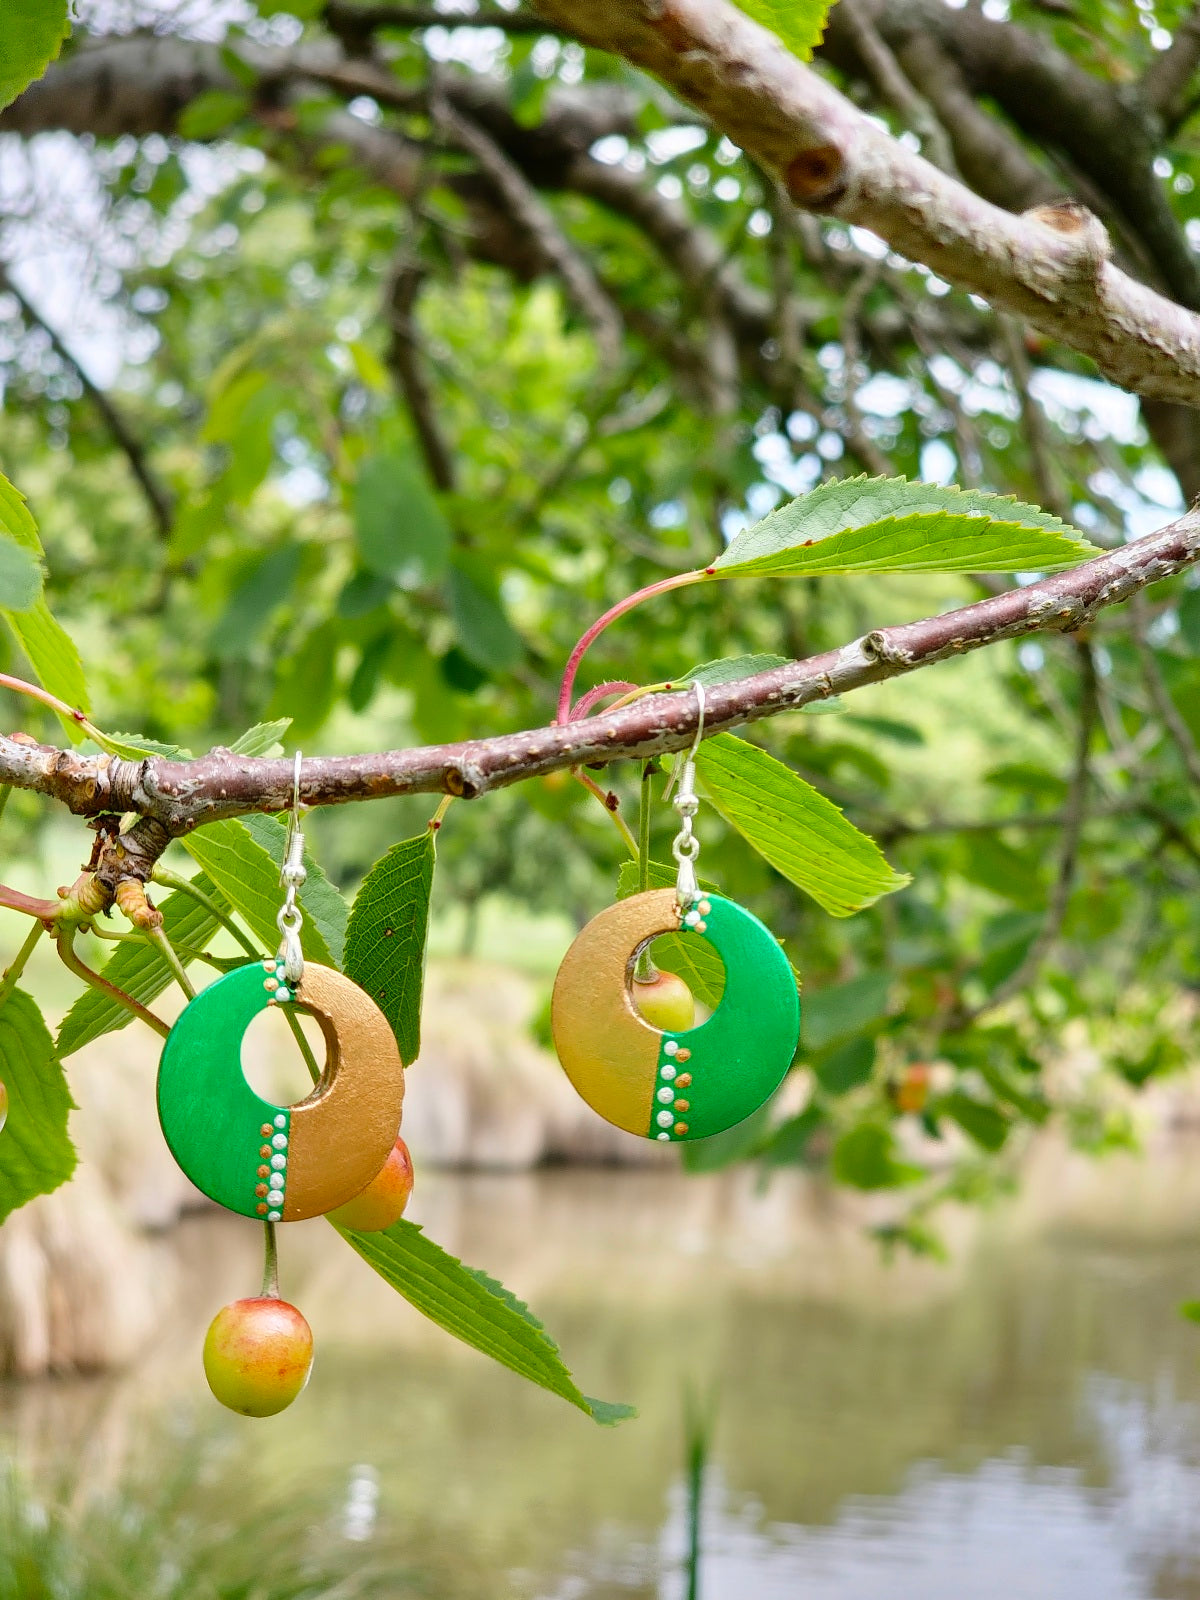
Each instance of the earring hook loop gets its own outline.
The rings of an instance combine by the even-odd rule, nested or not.
[[[699,804],[695,786],[695,759],[704,735],[706,707],[704,685],[697,680],[694,684],[697,693],[698,717],[695,738],[686,756],[677,761],[667,792],[669,796],[678,779],[678,787],[671,802],[681,818],[680,831],[673,842],[672,851],[678,866],[676,889],[676,899],[681,917],[687,917],[700,894],[695,872],[695,864],[701,846],[693,831],[693,820]]]
[[[691,775],[694,779],[694,762],[705,732],[706,707],[706,697],[703,683],[695,679],[693,686],[696,692],[698,718],[695,736],[686,756],[677,760],[664,793],[664,800],[670,801],[677,782]]]
[[[280,873],[280,882],[286,889],[284,903],[276,918],[282,937],[278,958],[282,962],[289,982],[294,985],[300,981],[304,963],[299,934],[303,923],[303,914],[297,902],[297,892],[306,880],[307,874],[304,864],[304,837],[301,825],[300,787],[301,783],[302,751],[297,750],[294,760],[291,809],[283,862]]]

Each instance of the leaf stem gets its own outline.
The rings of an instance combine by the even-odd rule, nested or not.
[[[262,953],[239,927],[229,914],[210,896],[189,880],[157,863],[152,874],[152,882],[189,896],[207,910],[233,935],[243,950],[253,959],[258,959]]]
[[[195,998],[196,992],[184,967],[163,928],[159,927],[145,929],[145,937],[156,946],[189,1001]]]
[[[441,827],[445,817],[455,797],[451,795],[444,795],[428,825],[430,831],[436,833]]]
[[[580,662],[591,643],[615,620],[644,601],[657,595],[702,581],[707,575],[705,569],[696,569],[660,580],[626,597],[608,610],[587,629],[573,649],[566,664],[560,689],[556,720],[560,724],[570,721],[574,681]]]
[[[84,982],[104,994],[143,1021],[165,1039],[170,1031],[169,1026],[135,999],[84,964],[74,950],[74,938],[75,928],[63,928],[56,937],[56,944],[59,956],[67,968]]]
[[[642,764],[639,798],[638,865],[638,893],[645,893],[649,886],[649,862],[650,818],[652,795],[652,779],[658,763],[651,760]],[[652,982],[657,975],[657,970],[650,955],[650,946],[645,946],[639,953],[635,966],[634,978],[642,983]]]
[[[35,923],[12,962],[4,971],[0,986],[0,1006],[4,1003],[15,986],[23,971],[25,966],[44,930],[43,924],[39,921]]]
[[[573,769],[572,776],[597,798],[623,838],[630,855],[636,859],[638,852],[637,841],[618,809],[619,803],[614,793],[611,798],[616,804],[610,804],[610,796],[589,776],[577,769]]]
[[[293,1009],[289,1006],[282,1008],[314,1084],[320,1083],[322,1074],[321,1069],[318,1065],[308,1040]]]
[[[0,884],[0,907],[17,911],[35,917],[41,922],[50,921],[57,917],[62,908],[62,902],[28,896],[5,885]]]
[[[264,1298],[279,1299],[278,1257],[275,1224],[269,1221],[264,1221],[264,1267],[261,1294]]]
[[[0,686],[34,699],[45,705],[67,720],[78,726],[89,736],[101,743],[105,737],[88,719],[84,713],[68,704],[39,686],[5,673],[0,673]]]

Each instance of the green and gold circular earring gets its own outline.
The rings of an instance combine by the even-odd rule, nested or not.
[[[305,878],[302,834],[298,825],[299,759],[297,755],[293,819],[281,878],[287,894],[278,916],[282,942],[277,957],[243,965],[217,979],[190,1002],[172,1028],[161,1054],[157,1088],[158,1112],[164,1136],[177,1163],[200,1191],[231,1211],[270,1222],[296,1220],[330,1212],[359,1195],[381,1172],[398,1137],[404,1093],[404,1069],[392,1030],[382,1012],[357,984],[332,968],[304,961],[299,938],[302,916],[295,897]],[[303,1010],[317,1019],[327,1044],[326,1066],[310,1096],[292,1107],[270,1103],[250,1087],[242,1069],[240,1045],[255,1016],[271,1007]]]
[[[777,940],[756,916],[729,899],[699,890],[694,869],[700,846],[691,826],[697,809],[694,758],[704,730],[704,690],[696,683],[699,711],[697,739],[679,767],[674,805],[682,821],[673,849],[678,866],[677,887],[636,894],[606,909],[590,921],[570,947],[557,973],[552,1000],[552,1030],[558,1057],[577,1092],[606,1120],[628,1131],[663,1143],[700,1139],[730,1128],[752,1114],[774,1093],[791,1066],[799,1041],[800,1005],[795,976]],[[725,986],[713,1015],[692,1029],[659,1031],[637,1010],[630,987],[639,955],[663,932],[706,940],[725,964]]]

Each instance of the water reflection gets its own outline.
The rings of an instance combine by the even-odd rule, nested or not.
[[[716,1422],[703,1499],[702,1600],[880,1600],[1064,1600],[1195,1600],[1200,1591],[1200,1332],[1176,1311],[1200,1286],[1200,1190],[1188,1162],[1110,1165],[1078,1181],[1056,1166],[1054,1185],[984,1219],[960,1220],[955,1264],[882,1264],[860,1228],[821,1192],[789,1177],[762,1195],[745,1177],[684,1180],[666,1174],[562,1173],[488,1179],[422,1176],[420,1219],[446,1247],[496,1272],[547,1318],[587,1392],[638,1403],[642,1419],[609,1433],[443,1337],[393,1298],[321,1223],[284,1229],[284,1289],[309,1315],[319,1348],[313,1382],[295,1409],[266,1424],[225,1417],[204,1399],[198,1343],[212,1309],[255,1284],[256,1233],[233,1218],[200,1217],[180,1230],[178,1320],[135,1372],[114,1380],[0,1389],[0,1440],[34,1472],[139,1452],[152,1425],[207,1459],[204,1506],[234,1518],[247,1485],[282,1502],[300,1492],[318,1508],[323,1545],[386,1575],[384,1593],[523,1600],[683,1600],[686,1533],[683,1418],[685,1389],[716,1394]]]

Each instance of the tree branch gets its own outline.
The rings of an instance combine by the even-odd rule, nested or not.
[[[794,202],[870,229],[895,249],[1092,358],[1113,382],[1152,397],[1200,405],[1200,318],[1113,267],[1104,228],[1078,206],[1015,216],[994,207],[883,132],[816,72],[799,61],[777,38],[723,0],[672,0],[652,6],[645,0],[615,0],[583,10],[569,0],[536,0],[537,13],[594,46],[605,48],[657,75],[759,163],[780,176]]]
[[[966,1026],[1025,990],[1060,937],[1074,886],[1080,842],[1087,809],[1090,745],[1098,711],[1097,678],[1094,655],[1089,644],[1082,639],[1076,641],[1080,674],[1080,695],[1075,756],[1064,812],[1064,821],[1059,843],[1055,879],[1041,927],[1025,955],[1013,972],[997,986],[985,1003],[957,1022],[958,1027]]]
[[[1159,667],[1147,634],[1149,615],[1143,596],[1139,595],[1134,600],[1131,631],[1142,669],[1143,677],[1153,705],[1179,752],[1190,781],[1200,797],[1200,752],[1188,725],[1175,703]]]
[[[432,8],[389,4],[355,4],[350,0],[330,0],[324,11],[324,18],[331,31],[348,40],[357,39],[383,28],[416,29],[431,27],[454,28],[461,27],[494,28],[510,35],[544,34],[555,31],[539,18],[527,12],[511,12],[494,8],[482,9],[472,13],[440,12]]]
[[[1170,132],[1178,126],[1187,102],[1187,91],[1200,63],[1200,3],[1194,3],[1188,14],[1177,23],[1170,47],[1152,60],[1142,78],[1141,89],[1145,101]]]
[[[149,467],[143,445],[130,428],[121,411],[104,391],[98,387],[66,346],[57,332],[36,309],[13,280],[5,263],[0,262],[0,290],[9,294],[16,302],[26,322],[40,330],[59,359],[74,372],[116,443],[123,452],[148,504],[160,537],[167,539],[171,533],[173,513],[170,497]]]
[[[607,366],[620,362],[623,336],[621,320],[586,258],[579,252],[560,227],[551,211],[525,176],[481,126],[459,112],[442,96],[436,97],[433,107],[434,119],[456,145],[470,155],[493,184],[520,228],[530,235],[546,263],[557,272],[570,298],[591,326],[601,355]]]
[[[1163,529],[1073,569],[918,622],[875,630],[836,650],[708,690],[704,725],[710,734],[785,712],[1008,639],[1048,630],[1071,632],[1085,625],[1101,610],[1200,561],[1200,511],[1192,511]],[[649,695],[621,709],[575,722],[456,744],[352,756],[308,758],[301,766],[300,799],[305,806],[330,805],[416,793],[444,793],[467,798],[560,769],[650,757],[688,747],[696,732],[697,700],[690,691]],[[0,782],[48,795],[80,815],[135,812],[162,843],[213,820],[255,812],[280,813],[292,806],[292,760],[251,759],[221,748],[186,764],[151,757],[139,762],[76,753],[0,736]]]

